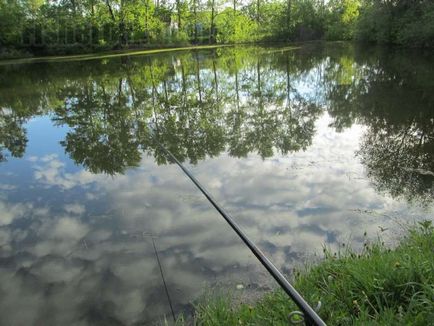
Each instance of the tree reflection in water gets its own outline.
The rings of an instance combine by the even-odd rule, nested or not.
[[[393,197],[404,197],[411,201],[427,202],[433,200],[434,190],[434,91],[434,82],[432,78],[434,71],[434,62],[431,58],[416,56],[412,53],[393,52],[384,50],[371,56],[362,52],[356,60],[357,66],[353,64],[349,67],[351,76],[357,76],[355,82],[344,85],[330,83],[328,99],[330,103],[329,112],[335,120],[337,128],[347,127],[356,122],[368,127],[357,155],[366,169],[367,174],[379,191],[389,192]],[[345,74],[345,65],[335,63],[330,80],[338,80],[340,75]]]
[[[22,157],[28,144],[28,161],[3,163],[0,203],[0,272],[3,313],[0,322],[7,324],[31,324],[41,320],[49,324],[125,324],[153,320],[166,312],[167,300],[163,295],[154,252],[143,232],[159,235],[158,245],[176,311],[186,311],[206,281],[241,275],[257,286],[264,284],[253,260],[236,238],[175,166],[171,166],[149,133],[149,125],[153,126],[157,139],[182,161],[194,164],[211,157],[216,159],[204,162],[197,174],[208,186],[215,175],[222,180],[221,188],[212,190],[219,196],[225,190],[223,202],[263,249],[288,272],[306,251],[321,243],[336,244],[353,230],[370,226],[370,232],[384,221],[353,212],[378,207],[389,201],[375,193],[365,180],[354,182],[341,173],[361,167],[351,154],[358,148],[357,155],[377,189],[398,197],[427,202],[432,199],[433,165],[433,59],[402,53],[334,46],[306,47],[296,51],[244,47],[119,59],[0,67],[0,158]],[[317,139],[349,128],[361,124],[364,134],[360,144],[337,137],[322,142]],[[61,147],[45,149],[45,141],[55,133],[55,127],[43,132],[37,121],[62,126]],[[86,170],[74,169],[59,149]],[[317,157],[325,163],[307,167]],[[39,128],[44,136],[38,139],[32,133]],[[305,155],[284,155],[306,149]],[[261,165],[261,159],[274,158]],[[376,213],[390,213],[379,208]]]
[[[275,51],[268,54],[266,49],[252,48],[237,48],[184,52],[174,55],[140,57],[65,64],[51,64],[4,68],[10,77],[0,79],[1,88],[0,105],[0,159],[5,160],[5,149],[15,158],[23,155],[27,140],[24,125],[32,116],[49,113],[56,124],[70,127],[61,144],[74,161],[94,173],[118,174],[139,164],[142,152],[153,155],[158,164],[167,164],[167,159],[149,135],[149,125],[153,126],[156,138],[182,162],[187,161],[193,164],[208,157],[214,157],[226,152],[235,157],[244,157],[251,153],[257,153],[263,158],[272,157],[276,151],[282,154],[307,149],[315,133],[315,122],[325,109],[334,119],[333,125],[338,131],[357,123],[365,125],[367,130],[358,153],[371,179],[380,191],[387,191],[393,196],[404,196],[409,199],[432,198],[434,170],[433,144],[434,86],[431,78],[434,68],[434,62],[423,55],[415,56],[395,51],[364,50],[347,47],[307,47],[297,51]],[[24,95],[15,93],[17,89],[25,90]]]

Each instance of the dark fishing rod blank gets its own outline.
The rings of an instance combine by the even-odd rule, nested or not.
[[[155,141],[168,157],[171,160],[179,166],[182,170],[191,180],[220,214],[238,235],[267,270],[288,295],[296,304],[303,313],[305,321],[307,325],[316,325],[321,326],[326,325],[316,312],[296,290],[276,267],[248,237],[228,213],[215,201],[211,195],[190,172],[176,157],[157,140],[152,129],[151,133]]]

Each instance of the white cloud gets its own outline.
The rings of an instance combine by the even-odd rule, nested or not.
[[[75,214],[78,215],[82,215],[85,211],[85,206],[78,203],[71,203],[73,204],[68,204],[64,205],[64,208],[67,213]]]
[[[63,240],[63,239],[70,240],[76,240],[80,239],[84,237],[88,231],[88,227],[76,219],[67,217],[62,217],[55,222],[54,226],[52,226],[52,230],[47,235],[49,238]]]
[[[49,299],[40,297],[41,288],[20,286],[15,280],[12,287],[1,284],[1,289],[8,294],[9,307],[20,307],[20,297],[25,296],[28,310],[21,320],[30,321],[38,319],[37,313],[42,305],[60,309],[68,308],[65,314],[56,314],[55,324],[70,323],[81,316],[83,305],[111,314],[128,323],[133,323],[146,313],[149,318],[168,312],[167,299],[164,295],[161,277],[150,235],[156,236],[155,240],[162,267],[174,302],[184,304],[197,297],[206,285],[221,282],[229,283],[234,282],[263,284],[270,278],[232,230],[176,165],[157,166],[151,158],[144,158],[139,168],[113,178],[84,171],[70,172],[57,156],[51,155],[31,162],[35,168],[33,186],[50,194],[62,190],[64,201],[59,207],[37,200],[32,204],[7,204],[0,201],[0,222],[5,228],[0,230],[0,241],[10,245],[1,249],[9,255],[19,251],[26,257],[16,261],[15,271],[25,270],[23,278],[31,284],[51,285],[55,289]],[[342,133],[336,133],[327,127],[331,119],[325,115],[316,123],[318,132],[311,147],[304,151],[284,156],[277,154],[265,160],[254,154],[242,159],[236,159],[225,154],[201,162],[192,168],[193,172],[249,235],[278,266],[289,270],[307,255],[321,251],[323,242],[335,245],[351,237],[360,243],[364,230],[373,238],[378,231],[378,226],[393,227],[396,211],[406,218],[426,216],[430,214],[408,204],[377,193],[372,187],[354,153],[364,129],[357,125]],[[15,219],[27,216],[29,224],[23,229],[12,229],[8,227]],[[7,274],[0,274],[1,283],[7,280]],[[101,301],[112,305],[101,307]]]
[[[0,226],[3,226],[11,224],[16,219],[24,217],[29,211],[31,209],[31,205],[29,204],[11,204],[0,201]]]

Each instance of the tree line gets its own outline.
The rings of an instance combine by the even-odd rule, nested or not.
[[[434,45],[434,3],[430,0],[251,0],[244,1],[238,0],[56,0],[52,1],[36,0],[0,0],[0,53],[3,57],[24,54],[65,54],[124,48],[161,47],[194,44],[235,43],[310,40],[316,39],[339,40],[356,40],[384,43],[394,43],[412,46],[427,46]]]

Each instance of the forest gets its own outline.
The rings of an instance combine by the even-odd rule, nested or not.
[[[353,40],[364,42],[401,45],[411,47],[429,47],[434,45],[434,2],[429,0],[238,0],[19,0],[0,0],[0,58],[23,56],[84,53],[135,48],[157,48],[204,44],[260,43],[317,40]]]

